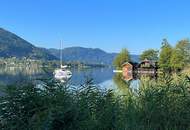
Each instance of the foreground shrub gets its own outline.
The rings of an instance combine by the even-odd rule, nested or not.
[[[188,65],[182,70],[182,74],[190,76],[190,65]]]
[[[149,83],[142,83],[141,88],[137,93],[129,92],[125,95],[116,96],[114,92],[110,90],[102,90],[98,88],[98,86],[93,84],[92,80],[88,80],[85,84],[77,88],[73,88],[69,85],[62,84],[54,81],[46,81],[39,86],[32,84],[25,84],[20,86],[16,85],[7,87],[7,95],[0,98],[0,120],[1,118],[0,126],[2,130],[129,130],[186,130],[190,129],[190,108],[189,110],[190,102],[189,79],[181,79],[179,83],[175,84],[172,80]]]

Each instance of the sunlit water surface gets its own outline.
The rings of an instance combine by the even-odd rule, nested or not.
[[[87,79],[93,79],[93,83],[97,85],[102,89],[114,89],[112,90],[122,89],[120,90],[127,88],[127,86],[132,87],[130,88],[138,89],[139,85],[139,81],[137,80],[132,80],[128,86],[120,77],[116,77],[114,73],[113,72],[113,68],[97,68],[83,69],[79,69],[75,68],[77,69],[71,69],[72,73],[73,73],[72,77],[69,82],[69,84],[71,84],[74,86],[78,86],[84,84]],[[46,68],[40,68],[36,66],[32,66],[24,68],[22,67],[0,67],[0,85],[8,85],[17,83],[21,83],[29,81],[35,81],[41,79],[49,79],[53,78],[53,68],[50,69]]]

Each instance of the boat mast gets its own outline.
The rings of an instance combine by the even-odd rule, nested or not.
[[[62,39],[60,42],[60,67],[62,67],[62,46],[63,48]]]

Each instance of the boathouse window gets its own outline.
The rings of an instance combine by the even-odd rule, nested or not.
[[[151,64],[146,62],[143,64],[141,64],[141,68],[148,67],[148,68],[152,66],[149,65]]]

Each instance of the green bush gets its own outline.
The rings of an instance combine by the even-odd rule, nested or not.
[[[90,80],[89,80],[83,85],[77,88],[74,88],[69,85],[65,85],[54,81],[45,81],[43,85],[39,87],[33,84],[16,85],[12,86],[7,86],[7,95],[0,98],[0,120],[1,118],[0,126],[2,130],[190,130],[190,108],[189,110],[190,103],[190,84],[188,79],[182,79],[177,83],[172,80],[165,78],[165,81],[159,81],[149,82],[147,81],[141,84],[141,87],[137,93],[129,92],[125,95],[116,95],[112,90],[102,90]]]

